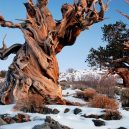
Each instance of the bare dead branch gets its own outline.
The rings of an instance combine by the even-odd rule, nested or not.
[[[128,19],[129,19],[129,16],[126,14],[118,10],[117,11],[117,12]]]
[[[5,21],[3,17],[1,15],[0,18],[0,26],[4,27],[13,28],[20,28],[21,26],[21,24],[14,24],[13,22],[9,21]]]
[[[4,43],[2,48],[0,48],[0,58],[1,60],[5,60],[10,54],[16,54],[22,46],[22,44],[13,44],[11,47],[7,48],[5,43]]]

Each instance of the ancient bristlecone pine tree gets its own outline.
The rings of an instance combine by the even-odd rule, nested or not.
[[[5,84],[2,89],[0,98],[2,103],[7,104],[15,102],[17,106],[21,102],[23,107],[26,105],[33,104],[40,106],[43,104],[52,104],[50,103],[66,104],[62,97],[61,89],[58,84],[59,73],[58,64],[56,56],[61,51],[63,47],[73,45],[76,39],[80,32],[88,28],[95,23],[100,22],[104,19],[104,14],[107,8],[108,4],[104,5],[102,0],[78,0],[73,3],[75,4],[64,4],[61,9],[62,15],[62,20],[58,21],[55,21],[47,7],[48,0],[38,0],[35,6],[31,0],[24,4],[27,11],[27,16],[26,20],[21,20],[25,22],[17,24],[12,23],[11,21],[7,21],[0,15],[0,24],[2,27],[17,28],[23,32],[25,40],[25,44],[15,44],[8,48],[6,46],[3,42],[3,48],[0,49],[0,58],[4,59],[12,53],[16,54],[13,61],[8,70],[7,76],[6,77]],[[97,4],[100,8],[99,12],[95,7]]]

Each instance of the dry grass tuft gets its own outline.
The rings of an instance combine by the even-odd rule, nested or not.
[[[110,98],[104,95],[98,95],[94,96],[94,97],[91,101],[90,99],[90,104],[88,104],[92,107],[97,108],[101,108],[108,109],[117,110],[118,108],[118,104],[114,99],[110,99]]]

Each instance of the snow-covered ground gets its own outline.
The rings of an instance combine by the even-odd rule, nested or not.
[[[86,105],[87,104],[84,100],[77,98],[74,97],[77,91],[81,91],[77,89],[74,89],[76,90],[69,88],[67,89],[62,91],[62,95],[64,96],[64,99],[69,100],[67,101],[81,103],[82,105]]]
[[[129,111],[124,110],[121,108],[118,110],[121,112],[122,118],[121,120],[107,120],[109,121],[104,120],[106,125],[105,126],[97,127],[94,124],[92,120],[95,118],[85,118],[81,116],[85,114],[88,115],[94,114],[95,115],[101,115],[105,112],[103,112],[104,109],[95,108],[91,108],[85,105],[80,107],[78,106],[74,106],[56,105],[48,105],[49,108],[53,109],[57,108],[60,112],[57,114],[47,114],[47,115],[35,113],[26,113],[31,116],[31,121],[29,122],[13,124],[1,126],[0,129],[33,129],[31,128],[35,126],[33,125],[43,124],[46,117],[46,116],[50,116],[55,120],[59,122],[60,124],[65,125],[73,129],[117,129],[120,127],[124,127],[128,129],[129,129]],[[79,91],[77,90],[73,90],[69,88],[63,91],[63,96],[64,94],[65,98],[71,101],[78,102],[84,104],[84,101],[82,100],[79,101],[79,99],[73,97],[76,91]],[[15,115],[20,112],[15,112],[12,110],[14,105],[6,105],[4,106],[0,105],[0,114],[6,114]],[[75,108],[78,108],[82,110],[82,112],[76,115],[73,113]],[[64,110],[67,108],[71,109],[70,110],[68,113],[64,113]]]
[[[86,102],[83,100],[75,97],[76,92],[80,90],[76,89],[66,88],[68,89],[63,90],[62,93],[65,99],[71,102],[76,102],[81,104],[83,106],[74,106],[56,105],[48,105],[49,108],[53,109],[57,108],[60,112],[57,114],[47,114],[47,115],[36,113],[26,113],[31,116],[31,121],[29,122],[22,123],[18,123],[1,126],[0,125],[0,129],[31,129],[36,125],[38,125],[43,124],[46,117],[46,116],[50,116],[55,120],[59,122],[60,124],[65,125],[73,129],[117,129],[121,127],[123,127],[127,129],[129,129],[129,111],[123,110],[120,106],[119,111],[122,115],[122,119],[118,120],[107,120],[109,121],[103,120],[104,121],[106,125],[105,126],[97,127],[94,124],[92,120],[95,118],[85,118],[81,116],[85,114],[88,115],[94,114],[95,115],[100,115],[104,113],[103,110],[105,109],[94,108],[88,107]],[[77,70],[79,71],[75,71],[72,73],[61,73],[60,76],[60,81],[62,80],[66,80],[73,77],[77,80],[82,79],[82,77],[89,75],[92,76],[92,75],[97,78],[101,78],[102,75],[106,73],[106,71],[92,70],[80,70],[82,71]],[[0,115],[5,114],[10,114],[12,117],[20,112],[13,111],[13,106],[15,105],[0,105]],[[74,113],[74,109],[77,108],[78,108],[82,110],[82,112],[76,115]],[[70,110],[69,112],[65,113],[64,114],[64,110],[67,108],[71,109]]]

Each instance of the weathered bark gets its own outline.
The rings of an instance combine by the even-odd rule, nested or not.
[[[6,78],[5,86],[3,88],[1,92],[1,101],[6,104],[12,103],[15,100],[17,104],[22,104],[23,108],[27,104],[34,104],[38,107],[44,104],[58,103],[59,104],[66,104],[62,97],[61,89],[58,84],[59,72],[58,63],[56,58],[56,54],[60,52],[64,46],[74,45],[76,39],[80,32],[88,28],[95,23],[102,21],[104,18],[104,14],[107,7],[103,4],[102,0],[99,0],[98,4],[100,5],[100,13],[94,8],[92,8],[93,3],[97,4],[91,1],[87,5],[87,0],[82,0],[72,5],[67,4],[63,5],[61,10],[63,18],[60,22],[56,22],[53,18],[47,7],[48,0],[38,0],[36,5],[33,4],[32,0],[29,0],[29,2],[24,4],[27,10],[27,18],[24,22],[19,24],[15,24],[9,21],[5,21],[3,17],[0,17],[0,24],[2,27],[17,28],[21,29],[24,35],[25,39],[25,43],[21,46],[20,44],[11,46],[9,49],[4,47],[0,50],[1,57],[0,55],[1,60],[5,58],[12,53],[17,53],[12,63],[9,68]]]
[[[124,57],[116,60],[114,60],[111,62],[111,66],[109,70],[109,73],[113,74],[117,74],[123,79],[123,83],[124,87],[129,87],[129,57]]]
[[[117,74],[123,79],[123,83],[124,87],[125,87],[129,88],[129,69],[125,68],[118,68],[114,71],[116,71],[116,75]]]

